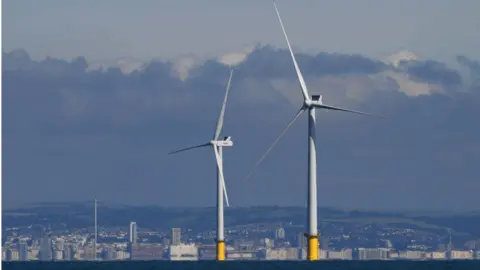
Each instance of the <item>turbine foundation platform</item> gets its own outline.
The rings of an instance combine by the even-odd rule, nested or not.
[[[216,257],[217,261],[224,261],[225,259],[225,242],[222,240],[218,241],[217,242]]]
[[[318,256],[319,244],[318,235],[310,235],[306,234],[307,239],[308,243],[307,252],[307,260],[310,261],[314,261],[318,260]]]

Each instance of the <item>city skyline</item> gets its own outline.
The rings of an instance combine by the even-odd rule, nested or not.
[[[155,214],[150,217],[138,211],[147,211],[153,214],[152,207],[134,207],[120,209],[116,207],[100,207],[105,216],[116,217],[112,219],[103,219],[99,232],[99,242],[94,252],[94,233],[91,225],[84,227],[85,219],[77,212],[90,212],[91,205],[76,206],[72,205],[68,210],[63,206],[43,206],[38,215],[27,218],[18,218],[28,216],[29,208],[7,211],[4,229],[2,252],[3,261],[35,261],[135,260],[215,260],[215,229],[206,227],[209,222],[205,220],[205,210],[193,210],[190,220],[184,218],[185,212],[180,211],[168,221],[163,218],[170,211],[157,206]],[[425,215],[364,212],[345,212],[325,208],[326,219],[322,224],[319,250],[319,260],[480,260],[480,241],[478,237],[478,228],[472,221],[478,220],[479,215],[437,215],[429,216]],[[262,208],[258,208],[248,211],[237,209],[236,221],[227,226],[228,236],[226,240],[227,260],[305,260],[307,242],[302,231],[303,218],[295,214],[298,210],[274,207]],[[78,214],[68,224],[59,222],[64,215],[72,216],[72,212]],[[134,216],[140,217],[140,223],[129,221]],[[446,222],[452,224],[455,229],[441,225]],[[113,214],[118,211],[122,212],[120,220]],[[171,227],[172,222],[178,224],[184,224],[178,227]],[[137,223],[142,227],[137,233]],[[52,220],[45,219],[47,214]],[[257,215],[262,212],[269,215]]]
[[[3,171],[4,205],[50,200],[61,201],[79,201],[93,198],[129,204],[151,204],[169,206],[214,206],[215,168],[199,153],[183,157],[189,165],[187,169],[165,155],[175,145],[196,144],[210,133],[202,127],[213,125],[220,108],[225,79],[231,64],[236,69],[224,133],[233,134],[241,147],[231,150],[226,157],[225,179],[229,179],[229,196],[236,206],[261,205],[305,205],[306,151],[300,142],[305,138],[306,123],[298,123],[250,179],[242,181],[269,142],[281,131],[301,101],[294,72],[271,7],[257,9],[265,38],[257,47],[233,54],[222,54],[232,47],[228,43],[206,62],[202,54],[211,54],[205,46],[200,49],[191,44],[166,49],[158,53],[172,56],[172,62],[155,62],[153,50],[145,47],[145,56],[134,45],[129,56],[124,49],[114,50],[110,56],[94,49],[111,43],[102,39],[83,49],[70,45],[66,51],[52,45],[48,34],[32,43],[32,32],[13,31],[14,21],[25,17],[25,2],[7,2],[6,8],[23,15],[16,18],[7,16],[4,24],[6,44],[3,50]],[[380,44],[377,51],[382,58],[365,49],[366,43],[358,44],[358,55],[350,55],[355,45],[343,47],[334,42],[323,47],[304,39],[307,33],[315,33],[315,27],[303,21],[309,12],[296,22],[294,18],[308,6],[304,3],[295,9],[280,0],[289,32],[303,33],[291,36],[297,59],[311,91],[322,95],[334,105],[386,116],[387,122],[330,113],[318,113],[318,186],[318,205],[324,206],[395,209],[412,209],[421,206],[427,209],[466,210],[478,209],[479,169],[476,164],[480,156],[480,129],[474,117],[480,113],[480,56],[465,48],[478,42],[479,37],[467,38],[465,33],[456,35],[463,42],[450,42],[451,48],[439,45],[431,55],[425,53],[424,43],[398,49],[389,42]],[[99,54],[112,58],[125,56],[144,59],[139,61],[128,58],[119,63],[103,62]],[[419,27],[432,27],[432,40],[437,40],[440,27],[431,25],[433,16]],[[442,14],[449,5],[442,1],[432,14]],[[73,15],[70,27],[80,27],[86,27]],[[300,53],[308,49],[310,43],[321,53]],[[462,18],[469,28],[474,21],[468,14]],[[456,61],[436,61],[447,55],[456,56]],[[53,27],[46,32],[60,36],[61,29]],[[469,1],[455,7],[452,12],[465,9]],[[35,27],[49,25],[48,19],[42,19]],[[387,10],[400,7],[398,3],[381,7]],[[67,61],[54,58],[36,61],[47,56],[66,58]],[[114,65],[109,69],[99,69],[102,64]],[[89,4],[81,3],[82,9],[93,9]],[[162,44],[160,40],[152,40],[150,46]],[[237,45],[251,44],[251,38]],[[336,45],[341,53],[331,53]],[[60,5],[54,13],[67,7]],[[172,104],[187,108],[182,111]],[[395,54],[402,49],[412,51]],[[423,12],[429,8],[421,6]],[[189,56],[176,58],[180,54]]]

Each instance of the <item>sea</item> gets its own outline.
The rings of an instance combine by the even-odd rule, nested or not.
[[[159,261],[90,262],[2,262],[2,269],[7,270],[48,270],[52,269],[71,270],[81,270],[85,269],[92,270],[161,270],[193,269],[198,270],[203,269],[207,270],[224,269],[260,269],[264,270],[275,269],[284,269],[305,270],[309,269],[334,270],[381,270],[409,270],[456,269],[480,270],[480,260],[475,261],[470,261],[328,261],[310,262],[304,261],[300,262],[296,261],[227,261],[223,262],[209,261],[185,262]]]

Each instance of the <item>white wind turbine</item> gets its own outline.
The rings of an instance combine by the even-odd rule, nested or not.
[[[204,144],[196,145],[168,153],[173,154],[197,148],[212,146],[215,155],[217,166],[217,260],[225,260],[224,226],[223,203],[223,195],[225,195],[226,204],[229,206],[228,198],[224,181],[223,166],[223,153],[222,148],[234,146],[230,136],[224,137],[222,141],[218,139],[222,130],[224,118],[225,109],[233,73],[231,69],[229,77],[223,102],[219,118],[218,119],[213,139]]]
[[[329,105],[323,104],[321,95],[309,95],[306,84],[296,60],[278,10],[274,1],[273,0],[274,7],[289,49],[293,64],[297,74],[299,83],[301,88],[304,100],[303,104],[294,117],[256,164],[244,180],[249,178],[254,171],[264,159],[295,121],[304,111],[308,110],[309,114],[308,131],[308,218],[308,233],[305,234],[308,240],[307,260],[318,260],[318,238],[317,215],[317,182],[316,175],[317,171],[316,164],[316,133],[315,112],[316,108],[330,110],[341,111],[365,115],[374,116],[374,115],[358,111],[351,110]]]

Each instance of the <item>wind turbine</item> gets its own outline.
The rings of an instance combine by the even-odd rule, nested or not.
[[[308,240],[307,259],[311,261],[318,260],[318,243],[317,208],[317,181],[316,176],[317,170],[316,165],[316,130],[315,113],[317,108],[329,110],[341,111],[364,115],[375,116],[371,114],[338,107],[324,104],[322,99],[322,95],[314,94],[310,96],[305,82],[293,52],[285,29],[275,2],[273,1],[274,7],[287,44],[289,49],[293,64],[297,74],[298,79],[304,100],[303,104],[294,117],[280,134],[246,177],[245,180],[249,178],[253,172],[264,159],[295,121],[304,111],[308,110],[309,115],[308,128],[308,214],[308,233],[305,234]]]
[[[216,242],[217,246],[217,255],[216,253],[217,260],[221,261],[225,260],[224,220],[223,201],[223,195],[225,195],[226,203],[229,207],[229,203],[224,180],[223,167],[223,154],[222,147],[229,147],[233,146],[233,141],[231,140],[231,136],[224,137],[222,141],[218,139],[222,130],[224,118],[225,109],[232,78],[233,70],[231,70],[227,85],[225,94],[220,114],[217,123],[213,139],[204,144],[196,145],[168,153],[173,154],[193,149],[212,146],[215,155],[217,166],[217,238]]]

